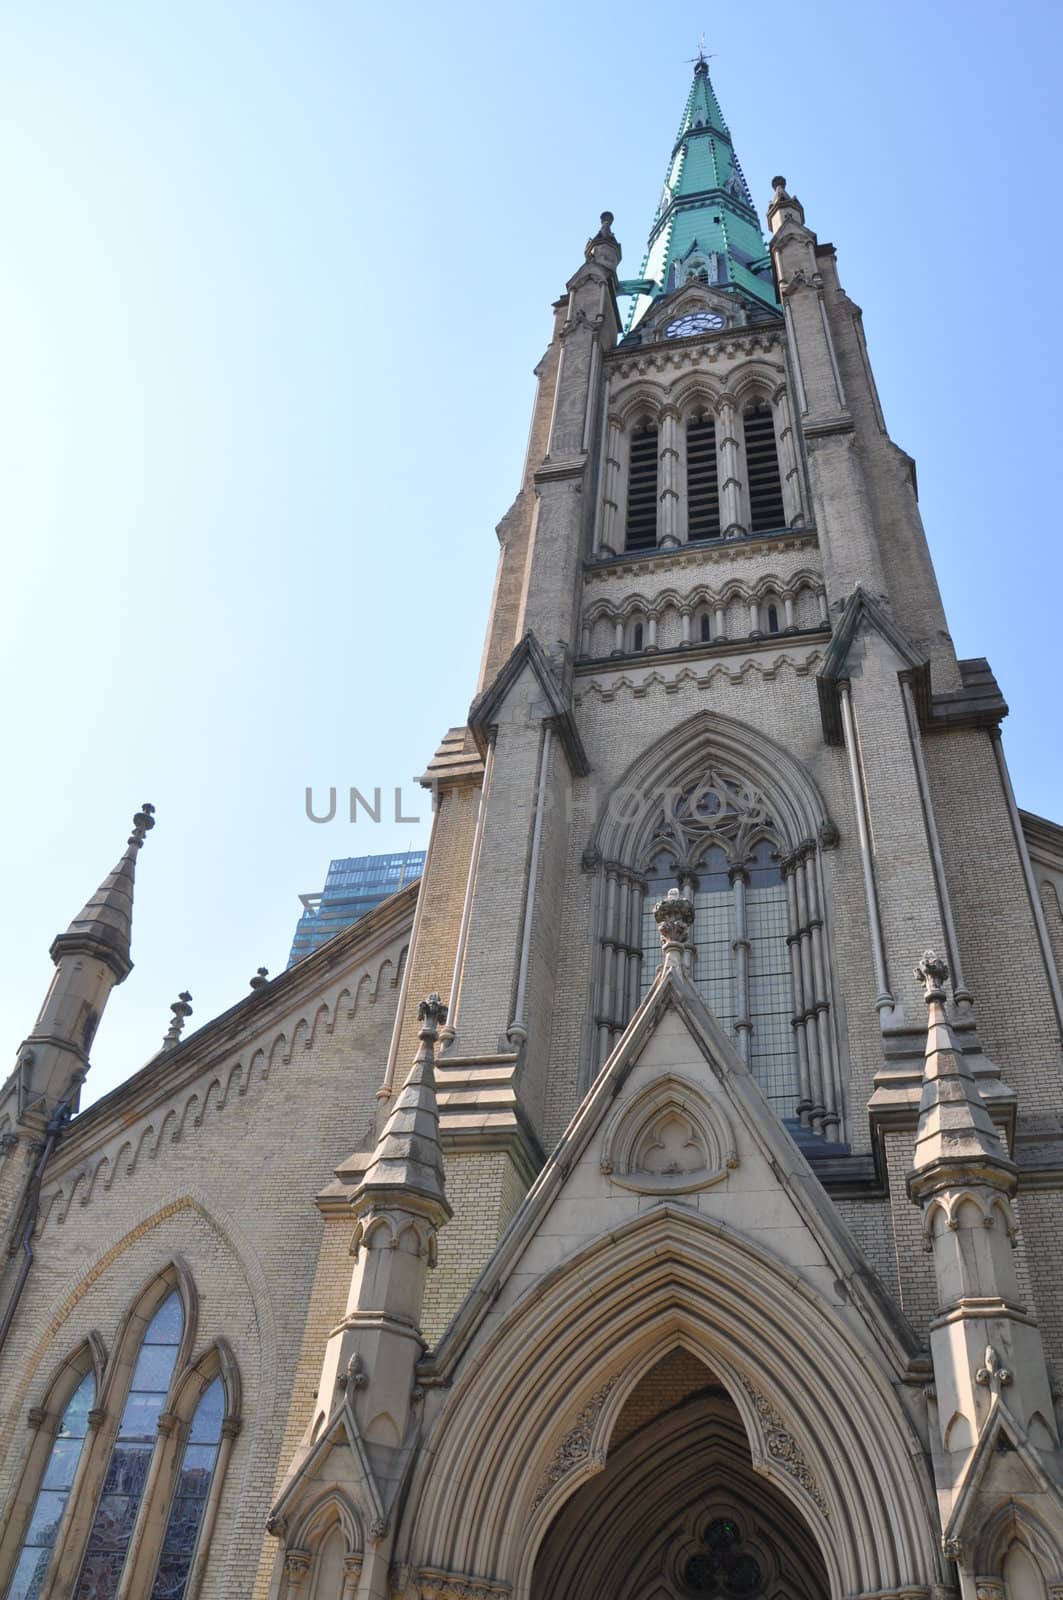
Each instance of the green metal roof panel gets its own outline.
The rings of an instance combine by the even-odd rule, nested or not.
[[[654,288],[635,295],[628,315],[626,331],[633,329],[655,299],[679,286],[691,272],[706,272],[709,282],[733,288],[773,311],[778,307],[765,243],[752,200],[709,76],[707,63],[703,57],[698,59],[639,278],[652,281]],[[761,272],[750,271],[750,263],[760,263]]]

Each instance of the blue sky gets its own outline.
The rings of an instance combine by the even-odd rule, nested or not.
[[[636,273],[704,27],[715,84],[758,206],[783,172],[861,306],[891,434],[917,457],[922,508],[959,654],[988,656],[1012,706],[1005,741],[1020,805],[1063,817],[1056,655],[1063,591],[1059,538],[1059,15],[1051,6],[884,2],[655,12],[633,4],[542,4],[515,14],[485,4],[143,3],[0,5],[0,350],[0,525],[4,532],[5,887],[0,1012],[13,1056],[49,983],[48,946],[120,853],[134,807],[151,799],[159,822],[140,859],[132,977],[113,996],[95,1048],[91,1090],[98,1095],[154,1054],[179,989],[192,990],[197,1025],[242,996],[257,965],[283,968],[302,892],[321,887],[329,857],[424,843],[429,815],[414,783],[447,727],[462,721],[475,683],[497,547],[493,529],[515,493],[550,309],[604,208],[614,211],[627,273]],[[304,789],[401,789],[420,825],[307,821]]]

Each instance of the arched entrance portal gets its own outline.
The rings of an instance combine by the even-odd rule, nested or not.
[[[696,1600],[824,1600],[829,1591],[826,1571],[814,1538],[791,1503],[752,1466],[749,1442],[738,1411],[724,1387],[698,1357],[679,1347],[658,1361],[632,1389],[614,1425],[603,1471],[584,1482],[560,1510],[540,1545],[532,1583],[532,1600]]]

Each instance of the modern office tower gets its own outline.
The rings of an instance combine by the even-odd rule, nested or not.
[[[288,962],[289,967],[376,907],[386,898],[420,877],[425,859],[425,851],[406,851],[332,860],[321,894],[302,896],[304,910],[297,923]]]

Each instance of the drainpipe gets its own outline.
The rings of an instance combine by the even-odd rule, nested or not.
[[[27,1180],[21,1203],[25,1218],[19,1245],[22,1252],[22,1259],[14,1286],[0,1323],[0,1350],[4,1346],[32,1265],[34,1255],[33,1235],[39,1212],[40,1193],[45,1169],[61,1134],[71,1117],[70,1101],[68,1097],[62,1101],[46,1127],[44,1141],[39,1158]],[[80,1081],[80,1076],[75,1082],[74,1089]]]

